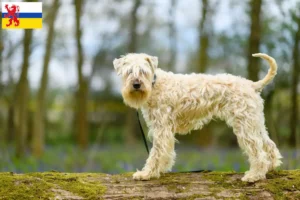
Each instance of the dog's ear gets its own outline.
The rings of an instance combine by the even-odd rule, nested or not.
[[[118,58],[120,59],[114,59],[113,63],[114,67],[114,68],[119,76],[120,72],[120,69],[123,63],[123,58]]]
[[[153,71],[158,67],[158,58],[154,56],[147,56],[146,59],[147,63],[148,61],[151,67],[152,67]]]

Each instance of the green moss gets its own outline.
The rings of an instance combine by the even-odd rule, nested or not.
[[[6,199],[48,199],[55,196],[53,189],[59,189],[67,191],[74,195],[86,198],[87,199],[98,199],[104,194],[106,190],[105,186],[101,185],[100,181],[96,181],[95,179],[90,179],[90,177],[101,176],[101,174],[78,174],[62,173],[49,172],[45,173],[36,173],[22,174],[0,173],[0,196]]]
[[[106,187],[101,184],[100,181],[98,181],[94,179],[90,179],[91,177],[100,176],[102,175],[100,174],[90,174],[62,173],[55,173],[51,172],[53,173],[34,173],[28,174],[34,177],[39,177],[48,182],[56,185],[58,187],[57,188],[65,190],[74,194],[88,199],[92,199],[99,198],[105,193],[106,189]]]
[[[156,180],[160,183],[160,185],[164,186],[169,190],[167,191],[178,193],[182,193],[188,191],[189,191],[190,185],[191,187],[190,181],[191,180],[187,179],[186,180],[178,178],[178,173],[169,173],[161,176],[160,179]]]
[[[48,183],[43,180],[39,178],[33,177],[26,175],[21,175],[10,173],[0,173],[0,197],[4,199],[25,199],[23,200],[30,199],[47,199],[53,197],[53,196],[51,189],[54,186],[50,183]]]
[[[239,174],[240,173],[230,172],[210,172],[208,173],[204,173],[203,176],[206,180],[208,180],[212,181],[220,186],[225,188],[228,189],[245,187],[253,184],[250,183],[247,183],[240,180],[240,179],[233,181],[229,181],[229,177],[235,174]],[[215,187],[216,185],[214,184],[213,186]]]
[[[277,171],[268,174],[267,177],[268,181],[267,181],[265,186],[264,187],[274,195],[275,199],[281,199],[286,196],[285,195],[284,193],[285,191],[289,192],[293,192],[300,191],[300,170],[292,170],[288,171]]]
[[[292,192],[300,191],[300,170],[291,170],[287,171],[274,171],[267,174],[267,180],[256,182],[258,183],[249,183],[243,182],[239,179],[234,181],[228,181],[230,176],[237,173],[217,172],[212,172],[203,174],[203,177],[208,180],[212,181],[217,184],[213,184],[210,191],[212,191],[214,195],[219,192],[224,189],[244,188],[255,187],[259,187],[271,193],[275,199],[281,199],[287,196],[285,192]],[[243,196],[239,197],[240,198],[247,199],[247,196],[256,196],[257,192],[247,190],[247,194]],[[296,196],[291,197],[297,199]],[[299,194],[294,193],[298,196]],[[293,194],[291,193],[291,195],[295,195]]]
[[[241,189],[246,188],[253,185],[252,183],[247,183],[240,180],[239,178],[234,180],[234,181],[229,179],[231,179],[233,175],[236,175],[240,173],[232,172],[211,172],[203,174],[203,178],[212,182],[215,183],[210,185],[210,191],[215,198],[219,198],[218,194],[224,190],[228,190]],[[244,200],[249,199],[248,196],[253,196],[257,194],[257,192],[247,190],[247,194],[240,192],[238,199]],[[232,198],[225,198],[228,199],[236,199],[236,197]]]

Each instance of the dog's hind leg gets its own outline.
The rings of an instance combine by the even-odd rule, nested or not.
[[[265,127],[263,128],[262,129],[262,133],[263,145],[264,149],[267,153],[267,155],[271,163],[269,167],[269,171],[270,170],[276,169],[275,168],[280,166],[282,163],[281,158],[282,160],[282,156],[277,148],[275,143],[271,140],[267,131]]]
[[[176,155],[174,150],[175,140],[174,134],[172,133],[171,128],[167,127],[159,126],[149,130],[152,132],[153,140],[153,146],[151,150],[148,158],[144,167],[142,171],[138,171],[132,176],[136,180],[148,180],[153,177],[157,178],[160,177],[160,173],[170,171],[174,163]]]
[[[246,175],[242,179],[242,181],[250,182],[254,182],[258,180],[264,179],[267,172],[271,163],[268,158],[267,152],[264,149],[262,134],[261,135],[262,129],[260,125],[259,118],[251,118],[245,117],[251,115],[249,113],[241,118],[236,117],[233,123],[233,128],[234,132],[237,137],[239,145],[243,151],[247,154],[249,160],[250,166],[250,170],[244,174]]]

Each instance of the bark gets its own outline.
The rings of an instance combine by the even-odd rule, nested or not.
[[[40,81],[40,85],[37,96],[36,109],[35,113],[34,114],[33,129],[32,142],[32,152],[34,156],[39,157],[43,153],[44,149],[45,121],[45,117],[46,105],[45,98],[47,90],[48,80],[48,70],[51,57],[53,40],[55,32],[54,30],[54,26],[59,6],[59,0],[55,0],[52,5],[52,9],[50,10],[51,16],[49,19],[47,40],[45,50],[43,69],[42,76]]]
[[[15,137],[14,138],[15,134],[14,117],[14,105],[10,104],[12,105],[9,105],[8,110],[7,124],[6,133],[6,139],[4,139],[8,142],[6,143],[12,143],[14,141]]]
[[[209,32],[208,27],[209,27],[208,20],[210,10],[209,1],[210,0],[201,0],[201,18],[199,26],[199,32],[198,63],[197,72],[201,73],[205,73],[207,71],[208,59],[209,36]],[[201,129],[199,137],[196,139],[197,143],[202,145],[203,146],[209,146],[212,144],[213,138],[213,134],[212,132],[213,126],[211,123]]]
[[[77,142],[79,146],[83,149],[87,148],[88,144],[88,134],[89,130],[88,123],[87,103],[88,89],[88,84],[86,79],[83,74],[83,70],[82,70],[84,58],[83,57],[83,51],[81,41],[82,34],[81,21],[83,1],[81,0],[75,0],[74,3],[75,3],[76,25],[76,31],[75,38],[76,36],[77,56],[77,67],[78,85],[78,89],[76,93],[76,114],[75,119],[77,135]]]
[[[137,12],[138,10],[141,5],[141,0],[135,0],[134,3],[133,7],[131,11],[131,17],[130,36],[129,41],[128,52],[133,53],[137,52],[137,33],[138,19]],[[135,142],[135,137],[134,132],[135,134],[138,130],[139,132],[138,127],[136,115],[136,111],[135,110],[130,108],[127,113],[126,119],[125,130],[124,135],[125,133],[125,141],[127,144],[131,144]]]
[[[134,3],[133,7],[131,11],[131,20],[130,33],[129,44],[128,51],[131,53],[135,53],[137,49],[137,33],[138,19],[137,12],[139,8],[141,5],[141,0],[135,0]]]
[[[250,33],[248,47],[248,75],[248,79],[252,80],[253,81],[257,81],[259,77],[259,59],[253,59],[252,55],[253,53],[257,53],[259,52],[259,48],[261,35],[261,27],[260,23],[261,19],[261,10],[262,0],[251,0],[250,5],[251,9],[250,14],[250,19],[251,23],[250,28]]]
[[[27,137],[28,119],[28,112],[27,108],[28,104],[29,89],[27,75],[28,77],[29,60],[31,52],[32,30],[33,29],[26,29],[24,32],[23,44],[24,48],[23,53],[23,61],[21,74],[18,82],[16,86],[16,89],[14,95],[14,123],[16,139],[16,155],[17,157],[21,157],[25,152],[26,148]]]
[[[200,23],[199,28],[199,55],[198,70],[196,70],[200,73],[204,73],[207,69],[208,56],[209,38],[208,34],[209,34],[207,29],[208,29],[207,21],[208,9],[209,9],[208,0],[202,0],[202,14]]]
[[[175,24],[176,16],[175,17],[176,10],[177,0],[171,0],[171,5],[169,11],[169,37],[170,53],[170,57],[169,62],[167,66],[167,70],[172,70],[173,67],[174,69],[176,64],[177,48],[177,41],[176,22]]]
[[[297,20],[298,29],[296,33],[295,34],[295,42],[293,50],[293,67],[292,74],[291,95],[291,108],[290,125],[291,131],[290,135],[289,142],[292,147],[296,147],[297,143],[297,125],[299,125],[299,108],[297,99],[298,93],[298,88],[300,72],[300,59],[299,55],[300,51],[299,52],[300,38],[300,17],[298,17]]]
[[[300,170],[293,170],[289,171],[284,171],[274,172],[267,174],[267,180],[259,181],[255,183],[245,183],[240,180],[243,175],[240,173],[208,172],[210,173],[167,173],[160,178],[148,181],[136,181],[132,180],[132,173],[115,175],[90,173],[63,173],[53,172],[24,174],[0,173],[0,196],[4,199],[50,199],[87,199],[148,199],[244,199],[262,200],[281,199],[299,199],[300,195]]]
[[[7,142],[11,144],[14,140],[15,136],[14,117],[14,111],[15,107],[14,105],[15,101],[12,99],[14,99],[14,95],[10,95],[6,97],[7,99],[8,105],[7,116],[6,129],[6,133],[5,137]],[[10,88],[15,88],[16,84],[13,78],[13,70],[11,64],[11,58],[13,54],[16,50],[17,48],[21,47],[23,43],[23,39],[21,39],[14,45],[12,45],[11,42],[7,45],[8,52],[5,56],[5,60],[7,60],[6,65],[6,66],[8,73],[8,82],[6,86],[10,91],[12,89]]]

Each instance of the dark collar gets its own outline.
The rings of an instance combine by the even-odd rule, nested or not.
[[[152,85],[153,87],[156,81],[156,79],[157,77],[155,73],[154,76],[152,83]]]

